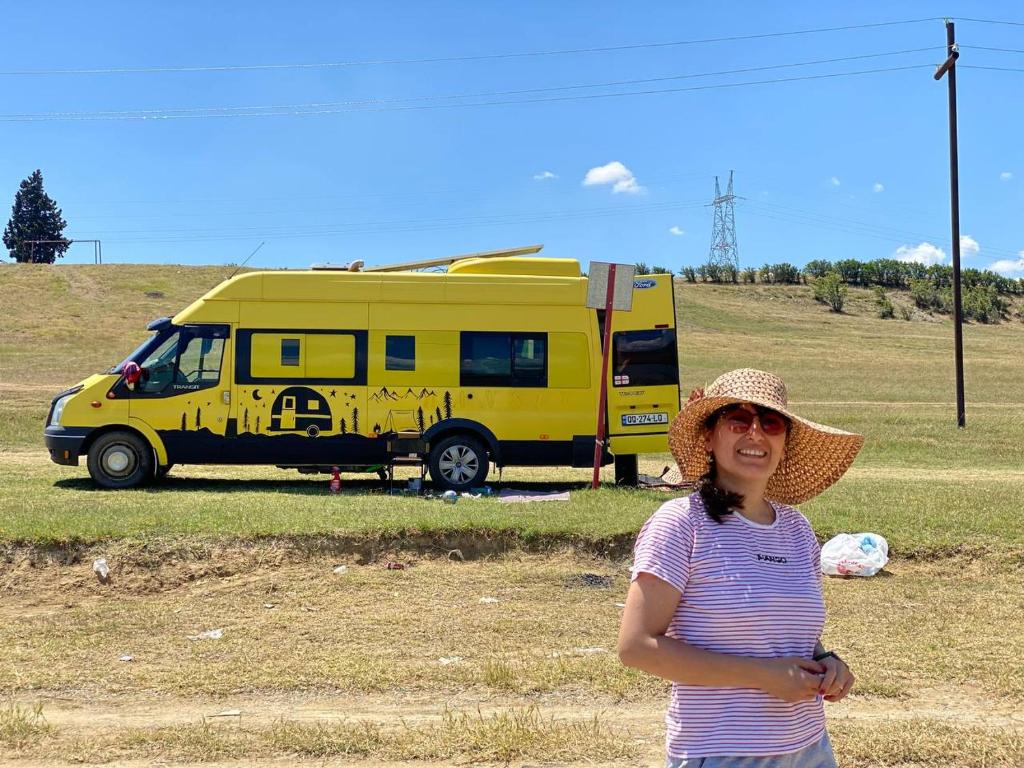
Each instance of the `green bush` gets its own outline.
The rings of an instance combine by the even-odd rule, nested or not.
[[[693,283],[697,282],[697,276],[696,272],[694,268],[689,266],[685,266],[681,269],[680,273],[688,283]]]
[[[837,313],[842,313],[848,291],[847,287],[837,272],[830,272],[812,282],[815,300],[827,304],[831,310]]]
[[[938,288],[927,278],[911,279],[909,284],[911,297],[917,307],[928,312],[934,309],[941,309],[942,304]]]
[[[895,317],[894,307],[891,301],[885,291],[881,286],[874,287],[875,298],[875,302],[878,309],[878,316],[882,319],[891,319]]]
[[[647,275],[651,273],[650,268],[643,262],[639,262],[634,265],[636,275]]]
[[[756,283],[757,270],[753,268],[746,268],[741,271],[740,277],[743,283],[752,284]]]
[[[671,271],[661,266],[653,266],[651,269],[651,274],[671,274]]]
[[[1007,302],[999,297],[997,289],[994,285],[975,285],[964,290],[962,295],[963,313],[965,318],[974,319],[982,323],[998,323],[1008,308]]]

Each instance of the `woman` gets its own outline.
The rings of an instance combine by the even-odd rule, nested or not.
[[[697,481],[697,493],[665,503],[645,524],[636,541],[631,584],[620,629],[619,656],[622,662],[672,681],[672,699],[666,718],[668,768],[835,768],[835,762],[825,728],[823,701],[841,701],[855,682],[845,662],[819,642],[825,617],[818,544],[809,523],[792,505],[808,500],[835,482],[851,464],[863,443],[861,436],[811,422],[788,411],[785,384],[773,374],[743,368],[722,375],[704,391],[696,389],[670,428],[669,445],[685,479]]]

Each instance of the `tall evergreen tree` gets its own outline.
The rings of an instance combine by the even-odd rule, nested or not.
[[[63,231],[67,224],[57,203],[44,192],[42,173],[38,169],[22,182],[16,194],[11,216],[3,235],[4,246],[8,249],[10,257],[19,262],[52,263],[59,257],[63,257],[71,242],[64,240]],[[32,241],[55,241],[63,242],[41,243]]]

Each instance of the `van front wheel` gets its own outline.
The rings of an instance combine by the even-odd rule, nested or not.
[[[457,435],[443,439],[431,448],[429,456],[429,469],[431,478],[435,486],[443,490],[465,491],[471,488],[481,486],[485,481],[488,471],[489,462],[486,450],[477,439],[466,435]]]
[[[103,487],[113,489],[122,489],[136,487],[151,479],[154,474],[152,449],[146,441],[133,433],[120,431],[103,434],[89,447],[87,464],[89,472],[94,482]]]

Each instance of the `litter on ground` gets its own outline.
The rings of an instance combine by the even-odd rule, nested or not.
[[[568,491],[562,492],[549,492],[522,490],[503,489],[499,495],[499,501],[503,503],[521,503],[543,501],[570,501],[570,494]]]
[[[194,641],[210,639],[215,640],[221,639],[224,633],[223,629],[218,628],[205,631],[196,635],[188,636],[188,639]]]

